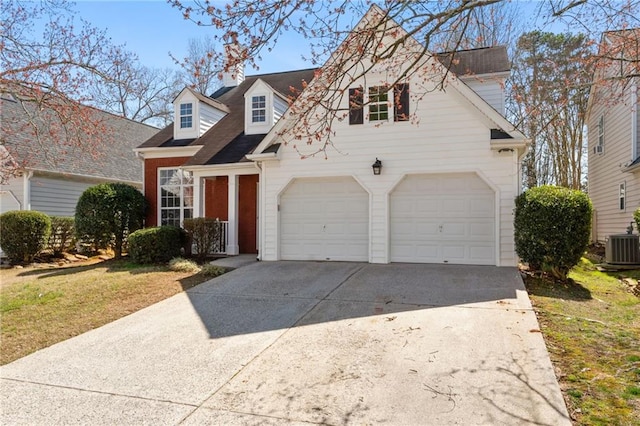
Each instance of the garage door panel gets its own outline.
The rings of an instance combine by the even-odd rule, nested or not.
[[[287,260],[340,260],[367,261],[369,249],[369,194],[351,177],[339,177],[337,178],[303,178],[294,180],[284,192],[280,201],[280,215],[281,231],[280,236],[281,258]],[[290,224],[300,224],[297,227]]]
[[[426,175],[408,175],[394,190],[390,196],[390,260],[396,262],[486,264],[495,264],[495,224],[494,191],[474,173],[462,173],[458,174]]]

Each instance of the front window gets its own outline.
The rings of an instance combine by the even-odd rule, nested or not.
[[[387,120],[389,112],[388,97],[388,88],[382,86],[369,87],[369,121],[380,121]]]
[[[266,122],[266,96],[252,96],[252,123],[259,123]]]
[[[192,115],[193,107],[192,103],[185,103],[180,105],[180,128],[191,128],[193,124],[193,117]]]
[[[180,227],[185,219],[193,217],[193,177],[191,172],[186,171],[177,169],[159,169],[159,175],[160,197],[160,224]]]

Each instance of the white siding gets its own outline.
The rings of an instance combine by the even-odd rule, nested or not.
[[[593,90],[594,99],[588,120],[588,180],[589,194],[596,212],[596,223],[595,238],[603,243],[608,235],[625,233],[626,228],[633,219],[633,212],[640,204],[640,177],[638,173],[624,172],[623,168],[634,160],[632,153],[632,116],[631,97],[628,91],[620,102],[612,103],[610,94],[605,89]],[[598,121],[604,113],[604,152],[600,154],[594,154],[594,148],[598,142]],[[626,185],[626,207],[623,211],[619,209],[619,186],[623,181]]]
[[[277,96],[274,96],[274,117],[273,124],[280,120],[280,119],[288,107],[288,103]]]
[[[0,214],[12,210],[20,210],[25,209],[24,196],[24,186],[22,177],[18,177],[9,179],[6,185],[0,185]]]
[[[462,80],[473,90],[497,111],[504,115],[505,111],[504,90],[504,79],[491,78],[483,79],[479,76],[474,78],[463,78]]]
[[[201,136],[219,121],[227,114],[224,112],[205,104],[200,102],[199,105],[199,135]]]
[[[335,148],[327,147],[328,160],[321,154],[303,160],[293,147],[293,142],[281,146],[278,161],[264,163],[263,171],[264,191],[264,211],[262,219],[262,256],[264,260],[275,260],[280,258],[278,242],[278,201],[283,190],[294,177],[315,176],[353,176],[370,194],[370,263],[389,263],[389,195],[405,174],[475,172],[496,192],[496,242],[496,263],[501,266],[516,266],[513,242],[513,217],[514,199],[519,190],[517,154],[498,153],[490,149],[490,128],[481,120],[479,112],[450,91],[446,92],[439,91],[426,93],[416,111],[420,123],[390,122],[377,127],[369,124],[350,126],[346,121],[334,123],[335,134],[333,141]],[[377,157],[383,162],[382,175],[373,176],[371,165]],[[319,146],[299,144],[303,154],[317,150]]]

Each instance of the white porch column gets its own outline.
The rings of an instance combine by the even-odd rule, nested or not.
[[[228,177],[228,237],[226,251],[227,255],[235,255],[239,254],[238,235],[238,211],[239,177],[235,174],[230,174]]]
[[[204,192],[204,179],[198,176],[194,176],[194,185],[193,214],[195,218],[204,217],[203,211],[204,199],[203,200]]]

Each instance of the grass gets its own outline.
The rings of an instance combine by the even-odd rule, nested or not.
[[[164,266],[144,266],[133,264],[123,259],[76,267],[56,268],[30,268],[0,270],[0,345],[0,366],[38,350],[105,324],[141,309],[212,278],[201,273],[173,271]]]
[[[597,271],[591,261],[584,260],[570,272],[568,283],[552,283],[541,278],[526,276],[525,283],[538,317],[545,340],[572,419],[576,425],[640,425],[640,299],[628,291],[620,280],[621,276],[640,279],[640,271],[626,271],[622,273],[605,273]]]

